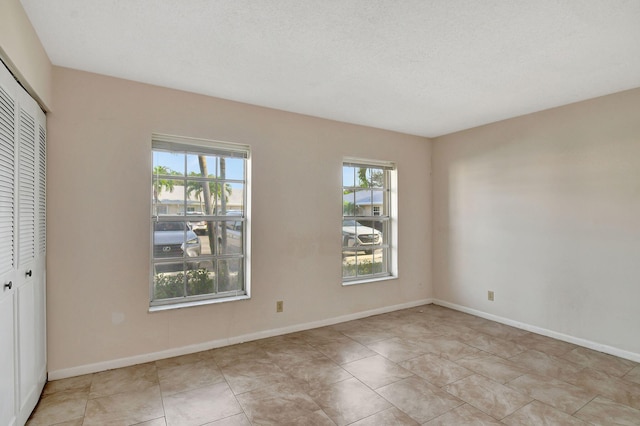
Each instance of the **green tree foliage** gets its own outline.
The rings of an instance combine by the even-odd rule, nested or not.
[[[159,195],[162,190],[173,192],[174,188],[174,180],[165,177],[168,176],[180,176],[180,173],[176,172],[165,166],[155,166],[153,170],[153,174],[155,178],[153,183],[154,199],[157,204]],[[159,176],[166,176],[162,178]]]
[[[224,191],[225,202],[232,193],[232,188],[230,184],[223,184],[218,182],[208,181],[209,188],[209,192],[213,198],[221,199]],[[187,181],[186,191],[188,196],[193,195],[200,200],[202,200],[203,190],[203,186],[207,183],[194,181]],[[189,176],[195,176],[202,177],[202,174],[194,172],[190,172]],[[208,178],[216,178],[216,175],[209,174]],[[214,200],[209,200],[210,206],[214,204]],[[213,212],[213,208],[209,211]],[[207,200],[203,201],[207,203]]]
[[[379,188],[383,186],[384,174],[382,170],[372,169],[362,167],[358,169],[358,174],[359,186],[363,188],[367,188],[374,187]],[[367,172],[370,170],[371,172],[369,177]]]
[[[343,215],[346,216],[352,216],[356,214],[356,208],[355,204],[347,201],[343,201]]]

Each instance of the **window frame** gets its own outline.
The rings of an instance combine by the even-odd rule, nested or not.
[[[149,308],[150,312],[246,299],[251,299],[251,225],[250,216],[251,184],[251,149],[249,145],[177,136],[158,134],[153,133],[151,141],[151,179],[150,214]],[[154,299],[156,265],[168,264],[154,254],[154,230],[157,223],[179,222],[183,223],[196,222],[201,220],[218,224],[213,232],[226,221],[243,223],[241,253],[227,253],[217,252],[210,254],[200,253],[194,258],[182,255],[185,263],[191,258],[194,262],[211,261],[212,271],[217,270],[219,261],[231,261],[240,259],[240,265],[242,274],[241,289],[222,293],[211,293],[162,299]],[[184,182],[186,188],[187,182],[206,182],[220,184],[242,184],[244,188],[242,196],[242,213],[221,215],[213,211],[209,216],[204,212],[200,215],[189,214],[187,205],[189,197],[185,191],[182,209],[172,215],[163,215],[154,211],[159,206],[156,202],[154,195],[155,180],[167,178]],[[222,179],[216,174],[212,177],[192,176],[187,173],[187,159],[189,155],[203,155],[230,158],[241,158],[245,161],[243,179],[229,178]],[[181,175],[154,175],[154,156],[155,152],[167,152],[185,155],[185,167]],[[185,242],[186,234],[189,230],[185,229]]]
[[[349,157],[344,157],[342,164],[342,220],[341,224],[342,248],[342,285],[346,286],[394,279],[398,278],[397,233],[397,168],[395,162]],[[383,230],[382,238],[383,242],[374,246],[382,251],[384,268],[383,272],[360,275],[356,266],[356,276],[345,276],[345,248],[349,253],[353,247],[345,244],[344,225],[347,220],[352,220],[373,223],[380,223]],[[345,185],[345,167],[376,169],[382,170],[384,174],[382,182],[383,203],[380,209],[374,209],[373,196],[373,187],[371,201],[371,211],[369,215],[364,215],[354,209],[353,215],[345,214],[345,199],[346,191],[356,192],[368,188],[359,185],[354,171],[353,186]],[[355,261],[357,265],[358,252],[356,248]],[[363,247],[357,243],[355,247]],[[373,251],[371,255],[373,260]]]

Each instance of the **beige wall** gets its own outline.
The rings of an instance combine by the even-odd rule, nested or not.
[[[56,110],[48,115],[48,343],[49,371],[80,371],[89,364],[104,365],[121,358],[130,359],[154,353],[314,322],[435,297],[445,302],[640,355],[640,310],[637,306],[640,294],[640,89],[509,120],[439,138],[432,144],[426,139],[287,113],[54,67],[54,71],[18,0],[0,1],[0,56],[47,110],[56,102]],[[148,314],[149,202],[150,133],[154,132],[249,143],[253,148],[253,296],[252,300]],[[340,286],[340,161],[344,155],[397,161],[399,169],[400,253],[398,280],[350,287]],[[275,314],[274,301],[285,300],[285,313]],[[486,291],[495,290],[496,301],[487,302]]]
[[[629,352],[640,357],[640,88],[469,130],[436,139],[433,146],[433,232],[434,292],[437,299]],[[487,290],[495,290],[495,302],[487,301]]]
[[[27,89],[32,96],[48,111],[52,106],[51,80],[52,76],[52,66],[45,51],[22,6],[18,0],[0,0],[0,57],[7,65],[11,71]]]
[[[430,141],[421,138],[246,105],[72,70],[54,67],[54,96],[57,108],[48,116],[48,351],[50,372],[191,345],[422,300],[431,296],[430,245]],[[252,299],[148,314],[151,136],[154,132],[251,144],[253,161],[253,202]],[[345,287],[341,286],[341,162],[344,155],[396,161],[399,184],[399,280]],[[284,300],[285,313],[275,314],[275,300]]]

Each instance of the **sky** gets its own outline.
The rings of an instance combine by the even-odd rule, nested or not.
[[[181,153],[173,153],[162,151],[153,151],[153,166],[162,165],[182,174],[185,169],[185,154]],[[242,159],[238,158],[232,158],[226,157],[226,179],[233,179],[244,180],[244,163]],[[343,186],[354,186],[360,183],[356,172],[357,168],[344,166],[342,175]],[[186,155],[186,167],[187,175],[193,172],[201,174],[197,155]],[[219,176],[219,158],[214,156],[207,156],[208,173],[214,175]]]
[[[160,166],[164,166],[183,175],[185,169],[185,153],[174,153],[159,151],[153,151],[153,167]],[[239,158],[226,158],[226,179],[233,179],[244,180],[244,160]],[[200,174],[201,172],[199,165],[198,156],[190,154],[186,156],[186,174],[188,175],[194,172]],[[219,157],[211,156],[207,156],[207,160],[208,174],[219,176]]]

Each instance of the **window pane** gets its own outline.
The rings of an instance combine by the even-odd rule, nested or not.
[[[382,238],[380,244],[390,244],[390,240],[389,237],[390,233],[389,231],[390,225],[391,227],[389,220],[385,221],[374,222],[374,227],[381,232],[381,236]]]
[[[219,172],[218,169],[218,157],[214,156],[191,154],[187,154],[186,158],[187,176],[193,176],[195,175],[203,177],[217,177]]]
[[[356,277],[356,257],[355,253],[343,251],[342,274],[343,278]]]
[[[225,174],[223,175],[221,169],[221,173],[220,177],[227,179],[240,180],[244,180],[245,173],[244,166],[245,162],[244,159],[234,158],[222,158],[220,165],[225,165]]]
[[[343,215],[346,216],[352,216],[356,214],[355,193],[353,192],[348,192],[350,193],[343,194]]]
[[[347,166],[343,166],[343,186],[346,187],[351,187],[356,186],[355,177],[355,168],[353,167]]]
[[[215,254],[216,247],[215,243],[216,239],[215,234],[215,222],[201,221],[196,223],[193,228],[200,241],[201,251],[201,255],[211,255]],[[212,245],[210,241],[213,243]]]
[[[218,182],[214,184],[217,191],[218,197],[216,201],[216,214],[222,216],[228,215],[233,216],[244,216],[244,185],[240,183],[223,183]]]
[[[218,261],[218,292],[237,291],[243,291],[242,265],[242,259],[223,259]]]
[[[372,256],[372,274],[388,273],[387,266],[387,262],[385,262],[387,249],[380,248],[375,250]]]
[[[164,179],[154,176],[152,180],[153,184],[153,197],[154,215],[159,215],[161,210],[165,212],[169,215],[182,214],[184,210],[185,201],[184,196],[184,181],[175,179]]]
[[[196,235],[201,236],[207,235],[207,222],[201,219],[202,212],[198,211],[193,211],[191,212],[187,212],[187,218],[191,219],[189,220],[188,224],[190,228]]]
[[[371,191],[370,200],[371,202],[368,208],[369,213],[366,215],[375,216],[376,214],[376,210],[378,211],[378,215],[383,214],[384,198],[384,191],[380,189],[375,189]]]
[[[189,227],[187,222],[154,222],[154,233],[153,237],[154,245],[153,255],[154,259],[184,257],[198,257],[201,253],[201,243],[199,237]]]
[[[368,183],[370,188],[384,188],[384,172],[382,169],[372,168],[367,169],[367,175]]]
[[[213,272],[212,263],[207,267],[188,270],[186,274],[187,284],[187,295],[197,295],[210,294],[214,293],[214,281],[215,275]]]
[[[375,245],[382,244],[383,240],[383,236],[381,231],[378,228],[382,229],[383,225],[381,221],[359,219],[359,221],[351,220],[344,220],[342,229],[343,239],[343,246],[352,247],[356,247],[360,251],[372,251],[370,246]]]
[[[355,186],[361,188],[365,187],[367,186],[366,179],[366,167],[354,167],[354,176]]]
[[[357,236],[357,222],[354,220],[343,220],[342,233],[342,243],[343,247],[354,248],[358,245]]]
[[[220,221],[218,229],[218,254],[239,254],[243,253],[243,231],[244,225],[242,221]]]
[[[365,256],[358,256],[356,260],[357,270],[357,276],[372,275],[372,255],[367,255]]]
[[[185,166],[184,167],[185,155],[182,153],[175,153],[160,151],[153,151],[153,175],[169,175],[184,176],[184,172]]]
[[[186,186],[186,196],[187,210],[189,215],[199,215],[212,214],[211,210],[207,210],[207,207],[212,208],[212,198],[214,187],[214,183],[212,182],[188,180]],[[209,191],[207,195],[207,190]]]
[[[154,277],[154,299],[164,299],[180,297],[184,297],[185,278],[184,269],[184,264],[181,262],[176,262],[174,263],[156,265]]]

